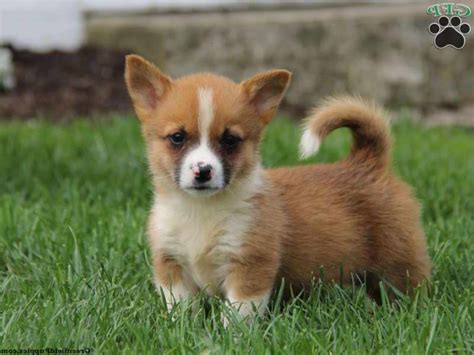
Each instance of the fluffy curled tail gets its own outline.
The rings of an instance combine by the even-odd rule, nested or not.
[[[350,129],[353,137],[353,142],[350,154],[348,160],[354,162],[368,164],[379,167],[385,167],[389,162],[390,149],[391,143],[389,125],[384,113],[380,108],[373,104],[368,103],[359,98],[351,97],[342,97],[327,100],[313,110],[311,114],[305,121],[304,127],[305,129],[300,144],[300,154],[302,159],[309,157],[318,151],[320,144],[324,138],[334,130],[338,128],[345,127]]]

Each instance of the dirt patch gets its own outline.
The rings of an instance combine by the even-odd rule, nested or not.
[[[0,92],[0,120],[40,118],[59,121],[68,120],[80,117],[95,117],[99,114],[124,113],[132,113],[132,107],[126,88],[123,76],[124,72],[125,55],[133,51],[91,47],[84,47],[75,52],[53,51],[42,53],[33,52],[25,50],[18,50],[9,46],[8,48],[12,51],[16,84],[14,90],[7,92]],[[306,109],[297,105],[288,105],[285,101],[280,110],[281,114],[297,117],[302,117]]]
[[[88,116],[101,113],[122,112],[131,112],[131,104],[126,89],[123,77],[124,69],[124,57],[130,51],[90,47],[86,47],[74,52],[53,51],[45,53],[38,53],[25,50],[17,50],[10,47],[13,53],[14,69],[16,84],[14,90],[7,92],[0,92],[0,120],[4,119],[27,118],[42,116],[49,119],[60,120],[73,118],[79,116]]]

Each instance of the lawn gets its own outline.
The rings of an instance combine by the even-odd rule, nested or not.
[[[385,304],[370,310],[362,291],[317,285],[310,299],[297,299],[283,307],[275,307],[267,317],[247,324],[235,321],[225,330],[220,323],[221,304],[211,299],[209,312],[194,315],[184,307],[177,307],[169,316],[152,285],[149,253],[144,228],[151,195],[139,125],[135,120],[118,117],[107,120],[78,120],[68,124],[56,125],[42,121],[0,123],[0,349],[47,348],[92,348],[98,353],[114,353],[120,350],[126,353],[276,353],[287,354],[326,353],[472,353],[474,349],[474,133],[462,129],[425,128],[403,121],[394,126],[394,162],[396,171],[413,186],[423,205],[423,220],[434,265],[432,290],[421,289],[413,299],[403,299],[396,308]],[[268,166],[297,165],[298,128],[288,120],[278,119],[268,129],[263,146],[264,165]],[[347,154],[349,141],[347,132],[337,132],[328,138],[317,157],[307,162],[328,162],[343,158]]]

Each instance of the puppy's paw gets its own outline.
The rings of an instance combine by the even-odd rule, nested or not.
[[[156,282],[157,293],[161,296],[166,306],[168,312],[171,312],[175,306],[179,304],[185,306],[190,306],[194,309],[194,301],[192,297],[192,293],[182,284],[178,283],[170,287],[163,286]]]
[[[249,322],[256,317],[262,316],[266,310],[270,295],[272,291],[270,291],[265,294],[259,297],[253,297],[245,299],[240,299],[234,296],[233,292],[229,292],[226,304],[227,308],[221,316],[221,322],[226,329],[229,325],[232,318]]]

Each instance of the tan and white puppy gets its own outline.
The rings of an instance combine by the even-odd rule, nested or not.
[[[155,201],[150,215],[148,233],[153,257],[156,286],[162,289],[169,306],[202,290],[211,295],[221,296],[237,307],[243,316],[249,315],[254,307],[261,313],[265,308],[272,290],[283,279],[296,292],[307,289],[323,268],[325,280],[350,284],[355,274],[364,275],[369,293],[376,298],[380,279],[406,293],[430,275],[430,264],[419,216],[419,207],[408,187],[392,174],[390,166],[390,144],[389,129],[380,110],[355,98],[332,99],[316,109],[307,120],[300,147],[303,158],[316,152],[321,141],[334,129],[345,126],[352,130],[354,141],[351,153],[346,160],[336,163],[264,170],[260,163],[259,144],[264,128],[271,121],[292,76],[287,70],[273,70],[259,74],[241,83],[211,74],[196,74],[173,80],[141,57],[132,54],[126,58],[126,81],[137,115],[141,120],[155,192]]]

